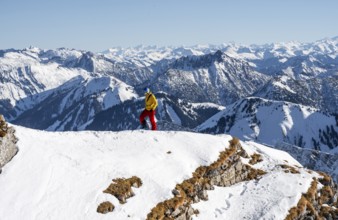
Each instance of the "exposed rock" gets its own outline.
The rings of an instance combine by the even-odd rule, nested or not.
[[[234,184],[240,182],[259,178],[267,172],[253,168],[249,165],[242,163],[241,155],[248,157],[243,151],[238,139],[233,139],[230,143],[230,147],[221,153],[217,161],[208,166],[202,166],[196,169],[192,178],[185,180],[181,183],[177,184],[173,192],[174,197],[157,204],[147,216],[148,220],[162,219],[191,220],[192,216],[198,214],[198,210],[194,210],[191,205],[202,200],[208,200],[207,190],[212,190],[214,186],[226,187]],[[323,173],[319,173],[322,177],[317,180],[315,178],[307,193],[303,195],[299,201],[297,206],[289,210],[289,214],[285,219],[338,219],[338,211],[337,206],[338,194],[337,187],[331,177]],[[299,173],[299,167],[296,167],[283,164],[279,166],[286,172],[289,172],[294,174]],[[254,164],[262,160],[260,155],[251,156],[250,162]],[[322,185],[324,187],[318,187]]]
[[[337,185],[333,182],[331,177],[323,173],[320,173],[322,177],[318,179],[314,179],[312,183],[310,188],[308,189],[307,193],[303,194],[296,207],[291,208],[287,217],[286,216],[286,220],[297,219],[338,219],[337,198],[338,196]],[[318,187],[320,183],[324,187]]]
[[[108,193],[116,197],[119,201],[122,204],[126,203],[126,200],[131,197],[134,196],[134,192],[133,192],[131,187],[134,187],[139,188],[142,184],[142,183],[141,179],[135,176],[132,177],[127,179],[121,178],[113,179],[113,183],[105,190],[102,192],[107,193]]]
[[[16,145],[18,139],[15,136],[15,131],[13,127],[9,127],[7,123],[5,122],[4,118],[1,114],[0,117],[0,174],[1,172],[1,168],[5,166],[16,154],[18,151],[18,149]]]
[[[0,116],[0,137],[4,137],[7,133],[8,129],[8,126],[6,122],[5,121],[4,117],[1,115]]]
[[[181,193],[177,190],[176,189],[172,190],[173,195],[175,195],[175,196],[180,194]]]
[[[256,153],[252,155],[250,160],[249,163],[249,164],[253,165],[262,161],[262,158],[260,154],[256,154]]]
[[[140,178],[135,176],[131,176],[133,177],[127,179],[123,178],[112,179],[113,182],[107,189],[102,192],[107,193],[108,193],[116,197],[119,201],[122,204],[126,203],[128,198],[129,198],[135,195],[133,191],[132,192],[132,187],[139,188],[142,184],[142,182]],[[113,211],[115,207],[114,206],[111,202],[107,201],[100,204],[97,209],[97,212],[104,214],[108,213]]]
[[[98,206],[97,211],[98,213],[107,214],[105,213],[111,212],[113,211],[115,207],[114,206],[111,202],[107,201],[102,203]]]
[[[284,172],[289,173],[289,172],[293,174],[298,174],[300,173],[298,169],[296,167],[287,165],[286,164],[283,164],[279,166],[284,169]]]
[[[238,139],[234,138],[230,143],[230,147],[221,153],[217,161],[208,166],[202,166],[196,169],[192,178],[185,180],[181,183],[177,184],[173,192],[174,197],[157,204],[147,216],[147,220],[163,219],[190,220],[194,214],[198,213],[198,211],[193,209],[191,205],[200,201],[201,200],[208,200],[207,190],[212,190],[216,186],[229,186],[239,182],[257,178],[266,173],[263,171],[254,169],[250,166],[246,165],[241,162],[240,155],[244,155],[243,150]]]

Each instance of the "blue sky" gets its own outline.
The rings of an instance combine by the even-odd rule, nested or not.
[[[243,44],[259,44],[292,41],[309,42],[328,37],[338,36],[338,0],[203,0],[66,0],[0,0],[0,49],[14,48],[19,49],[31,46],[35,46],[46,49],[54,49],[60,47],[64,47],[88,50],[97,52],[118,46],[127,47],[141,45],[176,46],[202,44],[218,44],[232,42]]]

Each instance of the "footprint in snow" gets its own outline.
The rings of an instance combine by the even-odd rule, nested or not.
[[[248,187],[245,185],[247,184],[243,185],[243,189],[241,193],[240,192],[241,197],[246,191]]]
[[[216,207],[214,214],[216,219],[219,215],[222,215],[223,214],[222,210],[221,210],[217,208]]]
[[[217,208],[216,207],[215,212],[218,212],[220,214],[224,213],[219,209]]]
[[[230,207],[230,203],[226,198],[225,203],[226,201],[226,207],[222,207],[223,212],[224,211],[227,211]]]

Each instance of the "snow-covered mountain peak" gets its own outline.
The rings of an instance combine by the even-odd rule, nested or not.
[[[218,50],[214,53],[204,55],[200,55],[184,56],[176,60],[173,64],[173,68],[183,68],[181,69],[188,68],[194,69],[203,68],[208,68],[212,66],[212,65],[223,64],[230,67],[230,69],[251,69],[251,68],[248,63],[242,60],[234,58],[230,56],[226,53],[221,51],[222,50]]]
[[[180,97],[184,93],[185,98],[192,102],[213,102],[222,105],[224,105],[232,103],[240,97],[250,94],[265,83],[269,77],[253,70],[253,69],[247,62],[240,59],[233,58],[219,50],[214,53],[198,56],[185,56],[180,58],[169,64],[167,69],[158,73],[150,80],[150,84],[153,85],[154,91],[163,91]]]
[[[59,48],[55,50],[47,50],[40,54],[41,59],[44,60],[48,60],[46,61],[53,60],[51,61],[56,60],[54,61],[60,60],[65,61],[70,60],[77,59],[82,56],[82,54],[85,52],[79,50],[63,48]]]
[[[44,91],[55,88],[61,85],[72,78],[78,76],[88,77],[90,74],[86,71],[82,69],[71,69],[61,66],[55,62],[45,63],[41,61],[38,55],[34,53],[34,55],[20,52],[9,52],[4,55],[4,57],[0,57],[0,62],[1,82],[7,82],[0,84],[1,91],[4,91],[0,94],[1,99],[7,99],[14,106],[17,101]]]
[[[85,126],[89,123],[97,113],[131,99],[137,98],[138,96],[135,91],[134,88],[113,77],[92,77],[84,78],[80,76],[74,78],[61,86],[57,88],[35,96],[31,99],[39,99],[39,106],[33,106],[24,113],[15,119],[15,123],[39,129],[48,130],[83,130]],[[24,108],[27,104],[24,102],[15,108]],[[42,124],[40,120],[44,121]]]
[[[165,59],[168,60],[177,59],[183,56],[200,55],[206,54],[198,49],[193,48],[195,47],[167,47],[147,46],[149,47],[139,46],[141,47],[127,48],[112,48],[102,53],[106,57],[117,61],[121,63],[131,63],[135,64],[140,67],[145,67],[156,64],[157,62]]]
[[[34,46],[30,46],[30,47],[23,49],[22,52],[33,54],[38,54],[44,50]]]

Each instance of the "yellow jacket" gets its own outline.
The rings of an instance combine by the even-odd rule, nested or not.
[[[145,100],[145,109],[149,111],[151,110],[155,110],[158,105],[157,99],[156,99],[155,95],[150,92],[151,93],[146,93]]]

